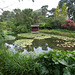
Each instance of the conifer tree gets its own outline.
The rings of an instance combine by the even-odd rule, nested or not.
[[[60,10],[58,5],[55,11],[55,18],[57,18],[60,14]]]
[[[67,8],[65,4],[65,2],[62,6],[61,15],[65,17],[66,19],[67,15]]]

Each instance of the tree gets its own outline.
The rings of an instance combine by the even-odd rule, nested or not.
[[[52,18],[51,16],[46,22],[45,27],[48,28],[52,28],[52,24],[51,23],[53,19]]]
[[[42,15],[42,9],[37,9],[39,10],[35,10],[33,13],[34,24],[35,23],[44,23],[46,20],[46,16]]]
[[[2,14],[1,19],[2,17],[2,21],[6,21],[11,18],[11,14],[10,11],[4,11]]]
[[[60,0],[59,3],[59,8],[62,8],[62,5],[65,3],[67,7],[68,16],[69,18],[74,20],[75,22],[75,0]]]
[[[67,17],[67,8],[65,4],[65,2],[62,6],[61,15]]]
[[[32,16],[33,10],[31,9],[25,9],[21,11],[20,9],[15,9],[14,12],[15,16],[13,20],[12,21],[13,23],[11,27],[13,29],[11,30],[17,33],[23,32],[27,32],[30,31],[31,24],[33,24],[33,18],[32,20],[33,14]]]
[[[50,15],[47,16],[50,17],[54,18],[55,10],[57,9],[53,8],[47,12],[51,13],[50,14]]]
[[[60,14],[60,10],[58,5],[55,11],[55,18],[57,18]]]
[[[41,7],[42,10],[41,11],[42,15],[46,17],[48,11],[47,7],[48,9],[48,5],[45,5]]]

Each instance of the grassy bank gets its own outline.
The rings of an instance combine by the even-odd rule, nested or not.
[[[40,30],[40,32],[45,33],[47,33],[55,35],[65,36],[75,38],[75,31],[68,30],[64,29],[54,29],[50,30],[44,29],[45,30]]]

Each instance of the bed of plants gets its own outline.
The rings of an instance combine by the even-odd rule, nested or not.
[[[45,36],[47,34],[41,33],[22,33],[20,34],[16,34],[20,37],[31,38],[33,38],[41,36]]]
[[[70,52],[68,51],[56,51],[54,50],[47,53],[32,52],[26,53],[28,54],[24,54],[9,52],[9,51],[4,49],[0,49],[0,75],[75,75],[75,51]]]
[[[28,45],[32,45],[33,39],[20,39],[22,40],[17,40],[13,43],[16,44],[19,46],[26,47]]]

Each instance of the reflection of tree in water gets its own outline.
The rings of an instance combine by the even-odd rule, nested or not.
[[[52,38],[48,39],[50,38],[46,39],[46,41],[48,45],[48,47],[53,48],[51,49],[55,49],[62,50],[64,48],[60,47],[57,46],[58,42],[55,41],[57,40],[61,41],[61,44],[63,40],[61,40],[56,38]]]
[[[34,51],[33,46],[31,45],[29,46],[28,46],[25,48],[29,51]]]
[[[46,41],[45,39],[41,40],[34,40],[33,43],[33,47],[38,48],[38,47],[42,47],[42,50],[47,50],[47,46],[45,45]]]
[[[59,39],[53,38],[49,38],[45,39],[39,40],[34,40],[31,46],[27,46],[27,48],[26,49],[30,51],[34,51],[34,48],[37,49],[41,50],[40,49],[44,50],[48,50],[48,48],[61,50],[68,50],[68,48],[60,47],[57,46],[57,44],[61,44],[65,42],[66,41],[63,42],[64,41]],[[71,49],[70,47],[69,50],[72,50],[74,48]],[[61,42],[57,42],[57,41],[61,41]]]

